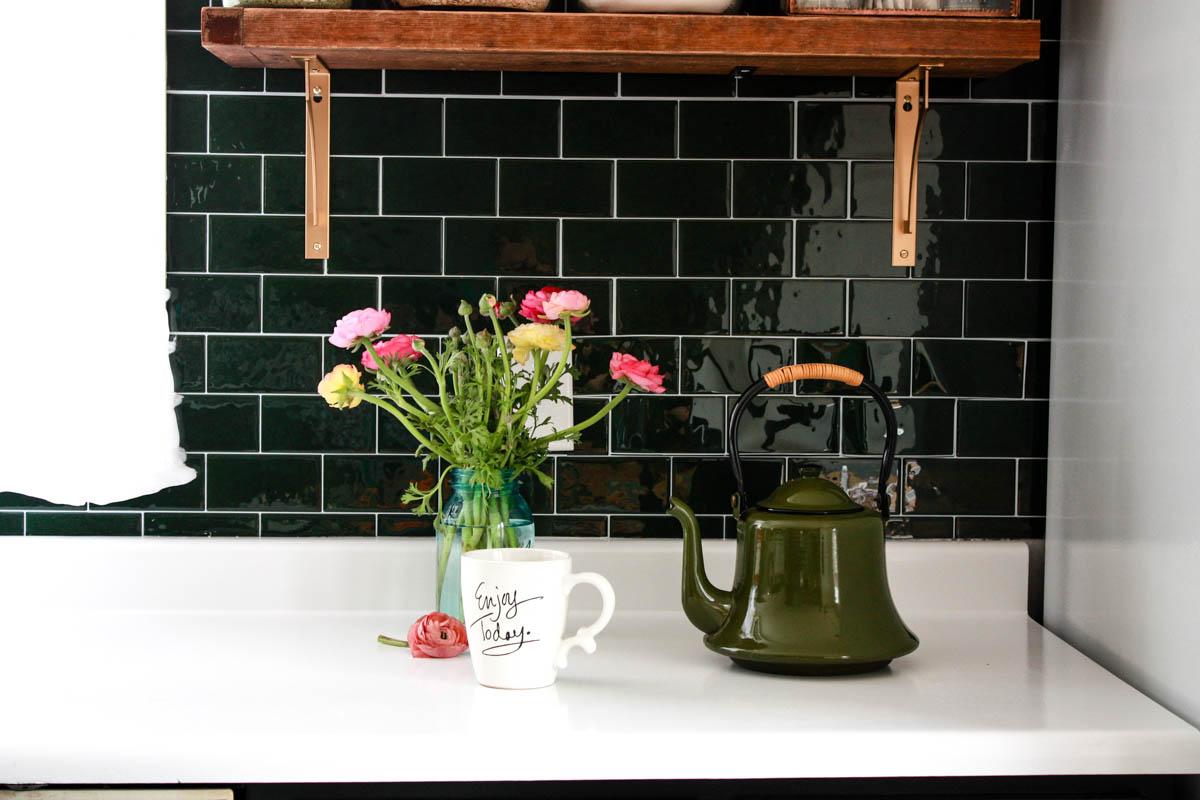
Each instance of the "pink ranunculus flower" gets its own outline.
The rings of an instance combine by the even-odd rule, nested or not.
[[[578,321],[590,309],[590,299],[581,292],[573,290],[566,290],[553,293],[548,299],[543,302],[543,313],[548,319],[555,320],[561,319],[563,315],[569,313],[573,322]]]
[[[387,340],[378,342],[373,345],[376,352],[385,364],[400,360],[415,360],[420,357],[420,353],[414,349],[414,343],[423,341],[418,337],[406,334],[396,336]],[[364,350],[361,359],[362,366],[371,370],[379,370],[378,365],[369,351]]]
[[[377,336],[387,329],[391,321],[391,316],[389,312],[383,309],[365,308],[351,312],[340,319],[335,325],[334,331],[330,338],[330,343],[337,347],[350,348],[360,338]]]
[[[544,304],[554,294],[565,291],[559,287],[548,285],[539,290],[530,290],[522,300],[519,309],[519,314],[530,321],[540,323],[549,323],[554,320],[545,315]]]
[[[613,354],[610,363],[610,373],[615,380],[624,380],[633,384],[643,390],[654,393],[664,393],[663,378],[658,366],[628,354],[618,352]]]
[[[408,643],[414,658],[448,658],[458,656],[468,648],[467,633],[463,623],[454,617],[440,612],[432,612],[421,617],[413,623],[408,633]]]

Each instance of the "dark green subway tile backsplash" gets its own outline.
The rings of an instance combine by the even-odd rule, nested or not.
[[[889,395],[900,423],[900,455],[889,483],[895,537],[1036,538],[1044,532],[1057,63],[1057,42],[1046,42],[1044,61],[991,80],[935,79],[921,142],[916,268],[890,265],[892,78],[369,70],[333,72],[330,259],[305,260],[303,84],[298,70],[231,69],[202,49],[196,0],[167,0],[167,304],[181,440],[198,480],[104,508],[63,508],[13,494],[0,495],[0,535],[302,536],[432,536],[430,519],[413,515],[400,498],[411,479],[431,485],[439,465],[422,466],[412,435],[372,406],[332,411],[314,389],[334,363],[359,363],[359,356],[326,344],[334,321],[352,309],[381,303],[393,313],[392,333],[420,333],[433,348],[459,317],[458,300],[490,292],[506,298],[548,285],[577,288],[593,298],[592,314],[575,326],[576,417],[596,412],[617,389],[607,365],[618,349],[661,365],[666,393],[635,396],[545,466],[557,485],[532,495],[539,535],[676,538],[679,527],[663,513],[673,496],[693,504],[706,537],[729,537],[728,415],[738,394],[771,369],[795,362],[834,362],[860,371]],[[883,431],[880,411],[857,390],[838,383],[808,380],[765,392],[746,412],[738,435],[754,500],[812,461],[862,503],[873,503]]]

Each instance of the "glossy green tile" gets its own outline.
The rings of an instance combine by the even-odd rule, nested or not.
[[[392,312],[395,332],[435,335],[445,334],[452,327],[462,327],[463,322],[457,311],[459,304],[463,298],[474,304],[483,293],[496,293],[496,280],[481,278],[385,277],[382,281],[383,307]]]
[[[331,409],[322,397],[313,396],[291,397],[262,397],[262,451],[267,452],[372,452],[375,448],[376,413],[374,407],[365,404],[353,409]]]
[[[12,492],[0,491],[0,509],[74,509],[83,510],[85,506],[71,506],[53,503],[43,499]]]
[[[855,280],[850,282],[849,298],[850,314],[850,336],[906,336],[957,337],[962,334],[962,283],[955,281],[885,281]]]
[[[208,276],[180,274],[167,274],[166,284],[170,294],[167,308],[171,331],[198,332],[246,332],[259,330],[259,278],[247,276]]]
[[[1046,515],[1047,470],[1048,466],[1046,459],[1023,459],[1018,462],[1018,502],[1017,513],[1023,515]]]
[[[425,489],[432,486],[435,479],[433,472],[422,469],[420,458],[401,456],[365,456],[329,456],[325,458],[324,488],[325,486],[325,511],[366,511],[405,510],[409,507],[400,499],[411,482],[417,479]]]
[[[766,333],[806,335],[824,335],[839,334],[845,331],[844,282],[807,280],[763,280],[733,281],[733,333],[738,334],[757,334]]]
[[[167,238],[166,267],[168,272],[202,272],[206,270],[207,256],[207,226],[206,217],[199,215],[170,214],[166,217]]]
[[[441,99],[377,97],[338,97],[335,93],[331,100],[331,152],[335,155],[439,155],[442,151],[442,103]]]
[[[672,337],[590,337],[576,342],[576,349],[573,355],[573,365],[578,373],[575,380],[574,390],[576,395],[599,394],[612,394],[619,391],[608,370],[613,353],[620,352],[629,354],[658,366],[663,377],[664,388],[669,392],[677,392],[679,387],[679,361],[677,340]]]
[[[708,161],[620,161],[617,168],[617,214],[623,217],[725,217],[729,215],[729,166],[726,162]]]
[[[429,537],[435,536],[432,516],[419,516],[408,514],[379,514],[378,519],[378,536]]]
[[[672,485],[671,496],[685,501],[697,514],[729,514],[731,510],[730,500],[736,488],[727,457],[690,458],[678,457],[673,460]],[[746,488],[752,502],[758,502],[779,486],[783,479],[784,461],[778,458],[751,458],[743,460],[743,466]]]
[[[872,339],[802,339],[797,341],[796,363],[835,363],[858,371],[887,394],[908,394],[910,387],[910,343],[906,340]],[[858,394],[856,390],[839,382],[825,381],[802,381],[793,385],[797,394]]]
[[[838,451],[839,409],[837,399],[809,397],[804,398],[770,397],[763,396],[752,401],[738,428],[738,445],[741,452],[749,454],[762,453],[830,453]]]
[[[586,96],[611,97],[616,95],[618,90],[618,76],[612,73],[568,72],[522,72],[504,71],[503,76],[503,94],[509,95]]]
[[[1025,396],[1032,398],[1049,398],[1051,342],[1033,342],[1026,343],[1025,350]]]
[[[204,95],[167,94],[167,150],[171,153],[202,153],[208,151],[207,135],[208,123],[208,98]]]
[[[792,222],[788,220],[757,221],[753,220],[705,220],[701,221],[680,221],[679,226],[679,271],[681,275],[700,276],[790,276],[792,272],[791,250]]]
[[[499,72],[489,72],[462,70],[386,70],[385,79],[385,89],[386,93],[407,94],[476,94],[487,95],[500,93],[501,79]]]
[[[518,302],[531,290],[538,290],[550,283],[561,288],[577,290],[588,296],[591,301],[591,309],[588,316],[573,325],[573,335],[582,336],[607,335],[613,333],[612,308],[612,281],[605,279],[573,278],[501,278],[498,282],[497,296],[501,298],[512,298]]]
[[[350,514],[277,514],[272,513],[262,515],[262,537],[373,537],[376,532],[375,519],[374,515]]]
[[[259,400],[255,396],[206,394],[184,396],[179,408],[181,446],[189,452],[202,451],[257,451],[259,447]]]
[[[787,102],[743,101],[683,101],[679,107],[679,138],[680,156],[686,158],[789,158],[792,153],[792,104]]]
[[[921,162],[918,172],[918,218],[926,220],[963,218],[966,189],[964,164],[949,162]],[[890,219],[893,187],[891,162],[854,162],[852,172],[851,217]]]
[[[204,509],[205,463],[203,454],[189,454],[186,460],[186,465],[196,471],[196,476],[187,483],[165,488],[157,492],[126,500],[103,505],[93,504],[89,505],[90,510],[100,509],[109,510],[132,509],[163,510]],[[190,398],[184,398],[185,403]]]
[[[632,97],[663,97],[667,98],[688,97],[733,97],[735,82],[729,75],[670,74],[656,74],[626,73],[621,76],[621,95]]]
[[[905,511],[923,514],[950,514],[997,515],[1012,514],[1015,508],[1015,460],[928,458],[904,459],[905,488],[906,492]]]
[[[1030,146],[1029,159],[1034,160],[1045,160],[1052,161],[1056,159],[1057,142],[1058,108],[1057,103],[1031,103],[1030,108]]]
[[[313,392],[323,373],[321,367],[321,339],[317,337],[253,336],[209,336],[208,341],[208,390],[216,392]]]
[[[211,232],[210,251],[210,269],[215,272],[293,272],[313,274],[321,271],[321,261],[304,259],[304,218],[299,216],[212,215],[210,219]]]
[[[142,522],[140,514],[113,513],[55,512],[28,512],[26,516],[26,535],[75,536],[140,536],[142,532]]]
[[[259,515],[248,513],[240,514],[218,513],[146,513],[144,523],[146,536],[242,537],[259,535]]]
[[[196,31],[200,30],[201,9],[209,5],[208,0],[167,0],[166,7],[166,24],[168,30],[177,30]]]
[[[906,398],[892,401],[898,427],[898,440],[897,453],[907,455],[955,455],[955,403],[954,399],[928,398]],[[850,454],[881,454],[886,440],[886,426],[877,403],[872,399],[860,397],[847,397],[843,402],[843,452]]]
[[[949,221],[918,224],[918,247],[916,276],[934,278],[1022,278],[1025,270],[1025,222],[956,222]]]
[[[183,212],[259,212],[261,203],[261,158],[254,156],[167,156],[167,211]]]
[[[472,219],[446,219],[445,254],[446,274],[507,275],[542,275],[551,276],[557,274],[557,255],[558,223],[553,220],[521,219]]]
[[[967,205],[967,216],[973,219],[1054,220],[1055,196],[1055,164],[1051,162],[1021,164],[975,163],[967,165],[970,189]]]
[[[0,535],[23,535],[24,531],[24,514],[17,512],[0,512]]]
[[[990,456],[1045,457],[1047,453],[1048,421],[1049,403],[1042,400],[1005,401],[1001,400],[975,400],[963,399],[958,401],[957,456]]]
[[[605,418],[583,431],[574,443],[574,448],[571,452],[576,455],[607,455],[609,451],[609,417]],[[604,398],[589,398],[575,397],[573,401],[574,420],[578,421],[588,419],[599,412],[608,401]]]
[[[669,276],[674,274],[675,224],[669,221],[649,220],[564,220],[562,224],[563,275],[628,276]]]
[[[760,75],[756,74],[736,80],[737,97],[784,98],[809,97],[847,97],[851,96],[852,82],[851,76]]]
[[[409,274],[436,274],[441,271],[442,221],[433,218],[334,217],[331,220],[331,252],[327,263],[328,273]]]
[[[268,276],[263,279],[263,330],[267,332],[328,334],[332,332],[336,321],[351,311],[377,305],[377,279],[371,278],[318,276],[276,277]]]
[[[250,510],[319,511],[320,495],[321,458],[317,456],[245,455],[209,455],[208,460],[208,508],[214,510]]]
[[[330,172],[330,208],[332,214],[377,214],[379,210],[379,160],[375,158],[355,157],[331,157]],[[303,157],[277,156],[264,159],[264,177],[263,210],[268,213],[305,214],[305,181]]]
[[[965,397],[1020,397],[1022,393],[1025,344],[1020,342],[924,339],[914,342],[913,370],[913,395],[943,395]]]
[[[830,217],[841,218],[846,215],[846,167],[842,162],[738,161],[733,164],[733,215],[741,217]]]
[[[596,160],[552,160],[506,159],[500,162],[499,181],[499,210],[501,215],[518,215],[568,217],[606,217],[612,215],[612,162]]]
[[[304,101],[302,97],[235,95],[212,95],[210,101],[210,114],[209,145],[213,153],[252,153],[256,154],[285,153],[303,154],[305,146]]]
[[[446,99],[445,117],[446,131],[446,155],[535,156],[557,156],[559,152],[559,102],[555,100],[532,100]]]
[[[1048,281],[967,281],[966,286],[966,311],[965,332],[968,337],[993,338],[1049,338],[1051,331],[1051,302],[1052,284]]]
[[[727,333],[729,328],[729,287],[727,282],[722,280],[690,279],[670,279],[622,280],[617,283],[617,332],[623,334],[714,334]],[[669,296],[671,303],[662,302]]]
[[[496,213],[497,165],[495,159],[473,158],[407,158],[384,160],[383,175],[383,212],[389,214],[438,214],[491,215]]]
[[[881,464],[879,459],[841,455],[824,457],[810,456],[789,459],[787,465],[789,479],[800,478],[802,466],[814,464],[822,469],[820,476],[840,486],[856,504],[876,510]],[[893,464],[886,484],[890,512],[895,513],[899,482],[899,461]]]
[[[247,91],[252,92],[262,91],[264,83],[263,69],[237,69],[229,67],[201,46],[200,33],[166,33],[167,69],[167,89],[179,90]]]
[[[556,510],[565,513],[662,512],[666,510],[669,490],[670,461],[665,458],[630,457],[618,459],[605,459],[574,457],[562,457],[557,460],[556,497]]]
[[[793,344],[791,339],[724,338],[686,338],[682,338],[682,392],[689,393],[739,394],[769,371],[793,363]]]
[[[676,106],[674,102],[650,101],[577,101],[568,100],[563,102],[562,115],[563,155],[570,157],[648,158],[673,158],[676,150]]]
[[[176,336],[171,338],[175,346],[170,358],[174,382],[175,392],[202,392],[205,388],[205,341],[203,336]]]
[[[1027,253],[1026,276],[1031,279],[1051,279],[1053,275],[1054,223],[1046,221],[1026,222],[1027,232]],[[1018,222],[1013,224],[1019,225],[1023,223]]]
[[[392,414],[380,411],[378,415],[379,436],[378,449],[380,453],[415,454],[419,446],[419,442],[403,426]]]
[[[639,395],[629,397],[611,413],[613,452],[618,453],[719,453],[725,450],[726,421],[725,398],[719,397],[647,396]]]

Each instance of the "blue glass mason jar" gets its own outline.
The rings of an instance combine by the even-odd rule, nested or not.
[[[534,539],[534,526],[531,510],[519,490],[519,481],[513,470],[501,471],[501,487],[489,486],[475,481],[475,469],[456,468],[451,471],[452,493],[435,527],[437,561],[435,578],[436,606],[438,611],[463,619],[460,580],[460,561],[462,553],[480,549],[510,547],[531,547]]]

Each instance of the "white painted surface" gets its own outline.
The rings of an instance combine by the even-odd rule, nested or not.
[[[602,571],[616,584],[619,610],[595,655],[578,654],[553,688],[512,693],[476,686],[468,657],[433,662],[374,642],[377,633],[401,634],[428,601],[432,554],[427,541],[73,541],[0,539],[0,784],[50,782],[393,781],[811,777],[1200,772],[1200,734],[1032,622],[1024,615],[1026,554],[1021,543],[889,543],[889,561],[897,604],[923,644],[885,673],[832,679],[791,679],[742,671],[708,650],[677,608],[679,542],[552,542],[573,554],[576,568]],[[713,581],[728,585],[730,543],[714,542],[708,550]]]
[[[1187,0],[1075,2],[1064,2],[1055,263],[1045,607],[1046,624],[1095,659],[1191,721],[1200,723],[1200,550],[1194,493],[1200,437],[1200,323],[1200,271],[1196,254],[1197,221],[1200,212],[1200,87],[1190,79],[1200,27],[1200,4]]]

